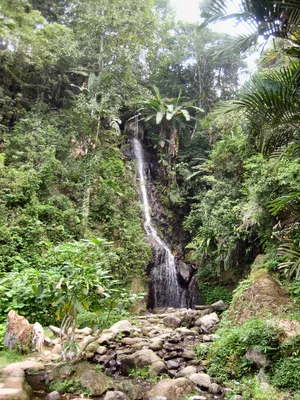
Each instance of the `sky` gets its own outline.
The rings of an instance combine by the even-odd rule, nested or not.
[[[200,22],[199,0],[170,0],[171,5],[175,9],[176,13],[178,19],[188,22]],[[240,28],[235,28],[233,21],[229,21],[223,22],[219,22],[210,27],[214,30],[221,33],[223,32],[235,35],[241,33]],[[247,58],[246,61],[248,65],[249,72],[255,71],[256,67],[256,61],[259,55],[258,53],[255,53]],[[240,81],[244,81],[248,78],[244,75]]]

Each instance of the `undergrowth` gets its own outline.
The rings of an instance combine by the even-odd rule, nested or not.
[[[276,358],[277,350],[280,345],[282,335],[282,331],[273,325],[259,319],[254,319],[247,322],[240,326],[232,328],[226,326],[218,331],[218,338],[214,344],[210,347],[209,354],[209,362],[210,366],[207,372],[218,381],[223,382],[232,379],[237,379],[250,372],[253,368],[253,364],[245,358],[246,353],[249,348],[262,351],[266,356],[272,360]]]

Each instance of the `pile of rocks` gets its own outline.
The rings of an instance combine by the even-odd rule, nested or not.
[[[216,339],[215,331],[219,320],[219,316],[208,307],[201,310],[182,309],[178,310],[169,310],[161,314],[153,314],[136,318],[134,325],[126,320],[120,321],[107,330],[104,330],[98,338],[87,346],[85,350],[85,359],[92,363],[100,364],[105,374],[115,379],[119,377],[141,378],[141,372],[149,371],[147,377],[152,378],[160,376],[168,379],[163,379],[153,386],[147,395],[147,399],[153,399],[159,396],[174,400],[185,394],[194,392],[196,387],[206,392],[200,399],[213,399],[222,398],[223,389],[219,385],[212,383],[210,378],[205,372],[205,364],[198,359],[192,347],[201,343],[204,347]],[[45,351],[43,356],[52,360],[61,353],[60,336],[59,328],[51,327],[58,337],[53,342],[47,341],[48,346],[54,346],[51,350]],[[88,329],[78,330],[76,334],[79,341],[79,346],[83,348],[85,343],[91,341],[94,334]],[[124,390],[123,384],[114,386]],[[139,394],[136,399],[141,398]]]
[[[189,394],[196,392],[200,395],[185,397],[191,400],[218,399],[223,398],[224,389],[217,384],[211,382],[211,378],[206,373],[206,362],[198,359],[194,351],[194,345],[207,346],[216,339],[215,331],[219,320],[218,314],[212,310],[220,308],[220,302],[214,307],[203,307],[199,310],[183,309],[169,309],[157,314],[150,314],[141,317],[137,317],[133,323],[126,320],[120,321],[98,335],[89,328],[76,330],[76,339],[78,347],[83,350],[84,365],[80,366],[78,371],[74,372],[72,368],[61,368],[61,363],[58,367],[52,362],[61,360],[62,345],[60,328],[50,327],[57,337],[53,340],[45,337],[44,342],[45,347],[36,359],[51,366],[52,371],[48,375],[48,382],[58,379],[70,379],[81,380],[82,385],[87,387],[92,395],[101,396],[105,400],[178,400]],[[95,376],[95,369],[100,376],[100,369],[102,374],[100,381]],[[101,384],[93,385],[96,381]]]

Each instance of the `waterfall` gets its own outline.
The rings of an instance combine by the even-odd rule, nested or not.
[[[149,241],[152,245],[153,251],[153,263],[154,265],[150,273],[151,285],[153,293],[154,305],[155,308],[164,307],[174,307],[178,308],[182,307],[186,307],[186,292],[178,283],[175,259],[170,249],[164,241],[159,236],[151,218],[151,211],[147,189],[147,182],[143,149],[140,141],[136,137],[133,140],[133,150],[135,158],[137,162],[137,169],[139,180],[141,198],[141,202],[143,206],[144,216],[144,228]]]

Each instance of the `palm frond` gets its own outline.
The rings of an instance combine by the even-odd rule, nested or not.
[[[286,274],[289,279],[293,276],[299,277],[298,276],[300,273],[300,241],[291,241],[291,240],[284,243],[280,246],[278,250],[278,255],[284,260],[279,264],[278,268],[282,270]]]
[[[282,210],[287,207],[292,208],[295,204],[299,205],[300,197],[300,193],[298,192],[293,192],[286,195],[281,196],[273,200],[269,203],[268,208],[272,215],[275,216]]]
[[[235,44],[234,50],[240,49],[244,52],[256,43],[260,35],[266,39],[272,36],[288,39],[299,44],[299,38],[294,38],[290,35],[299,29],[300,21],[300,9],[298,0],[242,0],[239,6],[239,11],[232,13],[228,13],[228,4],[235,4],[234,0],[210,0],[206,2],[201,15],[205,20],[200,27],[201,29],[211,23],[222,20],[233,19],[238,22],[243,22],[248,25],[252,32],[248,39],[245,37],[239,39],[239,45]]]

